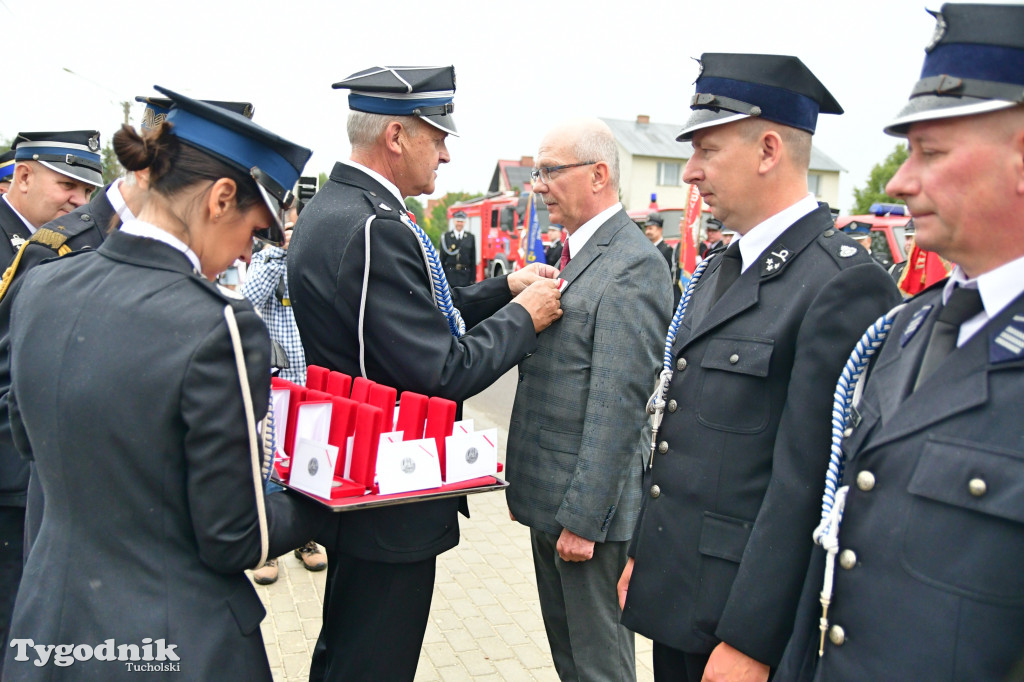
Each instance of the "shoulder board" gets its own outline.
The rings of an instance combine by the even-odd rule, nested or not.
[[[46,228],[62,234],[69,238],[82,233],[97,226],[95,218],[88,212],[72,212],[55,220],[45,226]]]
[[[817,244],[823,248],[834,260],[841,269],[873,261],[871,254],[847,235],[833,228],[828,228],[816,240]]]
[[[364,190],[363,195],[368,202],[376,217],[385,219],[396,220],[400,220],[405,213],[405,207],[396,200],[394,196],[389,194],[383,195],[379,193]]]

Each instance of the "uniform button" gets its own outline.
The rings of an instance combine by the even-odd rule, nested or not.
[[[847,438],[851,436],[853,432],[853,428],[852,427],[848,427],[844,430],[843,434],[844,438]]]
[[[658,451],[663,454],[667,452],[669,448],[667,441],[661,441],[658,446]]]
[[[740,358],[738,354],[732,354],[729,358],[730,365],[731,364],[736,364],[738,363]]]
[[[83,221],[91,221],[91,217],[88,213],[84,213],[80,215],[80,219]]]
[[[841,567],[847,570],[849,570],[855,567],[857,562],[857,557],[854,551],[849,549],[845,549],[839,555],[839,562]]]
[[[970,494],[975,497],[980,497],[986,494],[987,490],[987,484],[982,478],[974,478],[969,481],[968,487]]]
[[[677,360],[676,367],[677,371],[681,371],[685,370],[687,366],[687,362],[685,358],[680,358]]]
[[[655,484],[650,488],[650,494],[652,498],[658,498],[661,493],[660,487]]]
[[[830,642],[836,646],[840,646],[844,644],[845,640],[845,631],[840,625],[832,625],[828,634]]]
[[[824,232],[824,236],[826,237],[830,237],[834,235],[835,231],[833,229],[829,229]]]
[[[673,399],[668,402],[667,408],[668,406],[668,411],[671,413],[676,411],[678,407],[678,404],[676,400]]]
[[[856,480],[857,487],[862,491],[871,491],[875,485],[875,476],[869,471],[864,470],[858,473]]]

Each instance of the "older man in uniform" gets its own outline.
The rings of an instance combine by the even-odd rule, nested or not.
[[[886,680],[1024,680],[1024,427],[1019,414],[1024,401],[1024,37],[1024,5],[945,4],[936,14],[937,28],[909,102],[885,132],[908,139],[910,153],[885,190],[906,202],[914,217],[918,245],[957,263],[950,277],[912,298],[898,314],[871,367],[844,444],[846,497],[833,562],[834,588],[823,592],[824,554],[816,549],[791,642],[779,673],[779,679],[835,681]],[[820,599],[831,600],[824,620]]]
[[[328,181],[301,213],[290,248],[289,287],[294,312],[308,362],[406,390],[462,401],[485,388],[537,347],[537,333],[561,315],[554,269],[538,263],[505,277],[492,278],[463,289],[450,290],[428,237],[406,215],[403,198],[433,192],[437,166],[450,160],[444,139],[456,132],[452,117],[455,84],[453,67],[375,67],[352,75],[334,86],[350,89],[348,130],[353,152],[349,161],[336,163]],[[337,545],[330,549],[323,623],[310,680],[413,680],[429,611],[437,555],[458,544],[457,512],[467,509],[464,497],[341,514]]]
[[[466,230],[467,213],[460,210],[453,215],[454,225],[453,229],[444,233],[441,240],[441,259],[445,274],[450,285],[458,287],[467,286],[476,281],[476,249],[474,236]]]
[[[812,137],[819,113],[842,113],[840,105],[804,64],[792,55],[704,54],[690,118],[678,139],[692,141],[694,152],[684,171],[684,181],[695,184],[716,218],[740,234],[724,252],[709,259],[675,335],[671,329],[666,369],[675,373],[667,392],[667,412],[651,451],[645,503],[619,588],[624,603],[623,624],[653,639],[656,680],[766,680],[782,656],[806,570],[819,487],[828,462],[830,400],[842,365],[864,327],[900,300],[892,281],[855,242],[835,230],[829,208],[816,202],[806,183]]]

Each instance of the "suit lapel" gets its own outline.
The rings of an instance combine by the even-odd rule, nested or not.
[[[567,282],[562,294],[587,268],[594,261],[601,256],[616,234],[625,226],[632,223],[625,211],[621,209],[599,227],[592,237],[587,242],[578,254],[572,254],[571,259],[558,276]]]

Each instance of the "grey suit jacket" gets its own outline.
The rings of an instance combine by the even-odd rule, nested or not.
[[[518,521],[534,529],[556,534],[563,528],[593,541],[624,541],[631,537],[640,507],[643,460],[638,434],[645,419],[644,407],[660,368],[660,350],[671,312],[671,291],[664,285],[669,272],[664,258],[622,210],[603,224],[560,274],[569,283],[562,296],[563,317],[540,335],[537,351],[522,361],[507,447],[508,505]]]

